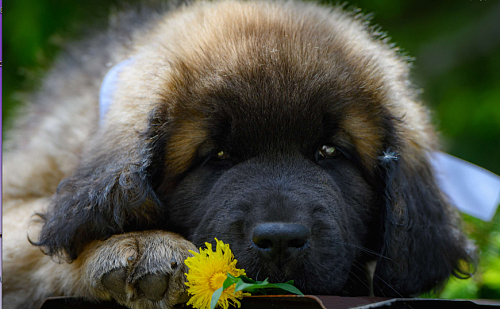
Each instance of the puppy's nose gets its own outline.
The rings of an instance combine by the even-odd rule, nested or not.
[[[256,226],[253,231],[252,240],[255,247],[263,257],[273,261],[280,265],[287,261],[296,257],[301,251],[309,246],[310,233],[310,229],[304,225],[291,223],[264,223]]]

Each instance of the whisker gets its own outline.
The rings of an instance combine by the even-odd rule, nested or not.
[[[339,241],[335,243],[338,243],[350,246],[355,247],[367,253],[383,258],[388,260],[399,266],[399,265],[397,262],[390,258],[386,256],[372,250],[358,245],[345,242],[341,242]]]
[[[371,290],[371,287],[363,280],[358,276],[350,269],[349,270],[349,274],[354,276],[357,280],[367,288],[369,289],[367,290]],[[345,269],[347,269],[348,268],[344,265],[340,265]],[[356,265],[353,264],[353,266],[357,267],[359,269]],[[362,268],[361,270],[363,270]]]
[[[402,295],[389,284],[378,275],[374,273],[373,272],[373,276],[376,277],[389,287],[392,290],[400,297],[403,298],[404,296]],[[360,269],[359,267],[363,267],[366,271],[367,269],[367,267],[361,263],[357,261],[354,261],[353,267],[354,266],[358,267],[358,269]],[[372,279],[373,284],[374,284],[378,287],[376,288],[381,288],[375,283]],[[354,265],[357,264],[359,265]]]
[[[255,276],[255,280],[258,281],[258,277],[261,270],[260,267]]]

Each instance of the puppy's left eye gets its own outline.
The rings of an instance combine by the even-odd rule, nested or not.
[[[320,156],[326,159],[333,158],[339,155],[340,153],[340,152],[336,147],[328,145],[324,145],[320,147],[318,151],[319,156]]]
[[[222,160],[230,159],[229,158],[230,156],[229,155],[226,151],[222,150],[220,150],[216,155],[217,159]]]

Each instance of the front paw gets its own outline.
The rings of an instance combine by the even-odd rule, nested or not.
[[[141,232],[134,232],[113,236],[105,241],[95,242],[85,250],[83,256],[84,260],[83,275],[84,283],[89,287],[88,294],[93,298],[101,300],[114,299],[119,303],[130,308],[171,308],[176,305],[187,301],[185,281],[185,275],[187,268],[183,262],[190,254],[188,250],[197,250],[194,245],[178,235],[163,231],[145,231]]]

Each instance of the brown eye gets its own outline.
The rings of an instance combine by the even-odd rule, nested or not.
[[[335,157],[340,153],[337,149],[337,148],[333,146],[324,145],[320,147],[319,151],[319,155],[326,159]]]
[[[216,156],[217,156],[217,159],[224,160],[229,159],[229,154],[225,151],[222,150],[218,152]]]

